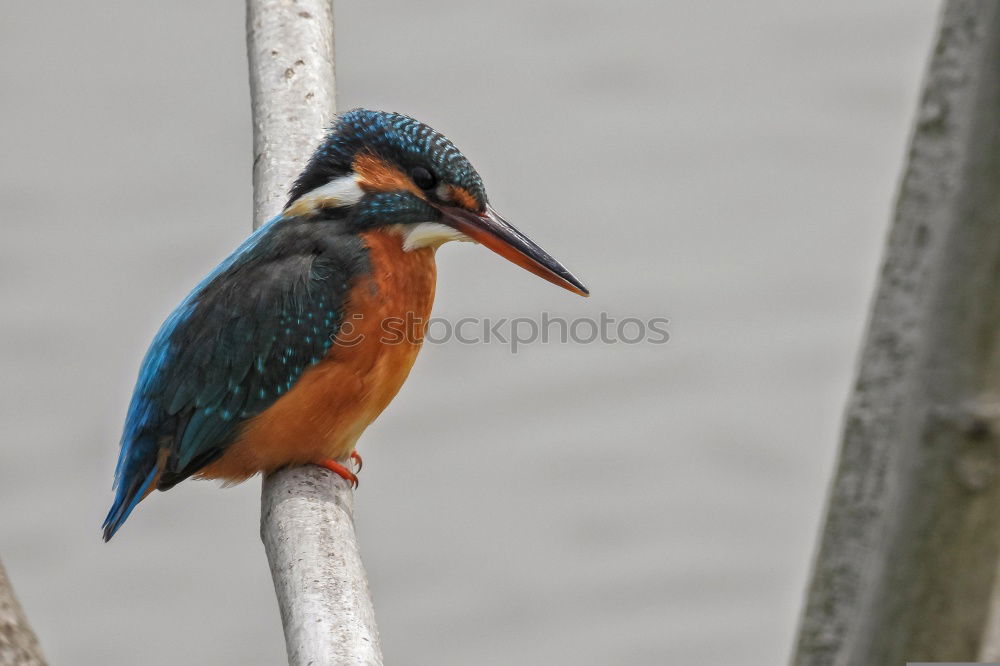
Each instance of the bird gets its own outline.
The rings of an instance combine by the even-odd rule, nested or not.
[[[165,491],[191,476],[233,484],[286,466],[317,464],[357,486],[357,476],[344,463],[353,458],[361,468],[356,445],[363,432],[389,404],[405,381],[419,351],[433,301],[436,282],[435,250],[448,241],[473,241],[550,282],[585,297],[590,292],[573,274],[498,214],[490,204],[480,175],[451,141],[424,123],[399,113],[357,109],[338,115],[292,187],[284,210],[254,232],[198,284],[162,324],[143,359],[126,416],[114,478],[114,500],[102,527],[105,542],[114,536],[141,500],[156,490]],[[405,335],[386,335],[386,322],[407,323]]]

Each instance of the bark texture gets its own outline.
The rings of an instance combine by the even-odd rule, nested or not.
[[[11,584],[1,563],[0,564],[0,666],[45,666],[45,661],[37,639],[29,625],[23,611],[14,594]]]
[[[258,227],[279,212],[284,203],[291,185],[321,140],[335,113],[333,14],[332,0],[247,0],[247,40],[254,139],[253,144],[254,228]]]
[[[265,478],[262,505],[262,536],[268,555],[284,627],[289,664],[295,666],[318,665],[382,665],[381,648],[365,571],[360,555],[353,522],[353,493],[346,481],[324,469],[313,465],[280,471]]]
[[[855,386],[847,412],[841,450],[793,661],[798,666],[865,666],[926,661],[974,661],[996,650],[990,627],[998,623],[994,589],[1000,557],[1000,194],[1000,4],[965,0],[946,1],[928,71]]]

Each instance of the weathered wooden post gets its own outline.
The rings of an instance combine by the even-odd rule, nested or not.
[[[353,489],[339,477],[317,466],[282,470],[263,479],[261,531],[274,582],[284,629],[290,666],[382,664],[381,649],[364,567],[361,560],[353,522]],[[290,186],[321,139],[335,112],[332,2],[328,0],[247,0],[247,36],[254,132],[254,228],[280,211]]]
[[[945,4],[923,92],[856,383],[847,412],[841,451],[793,662],[799,666],[900,666],[908,661],[973,661],[997,658],[1000,539],[1000,217],[1000,4],[973,0],[949,0]]]

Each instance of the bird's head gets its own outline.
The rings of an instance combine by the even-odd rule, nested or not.
[[[490,207],[481,177],[463,155],[445,136],[406,115],[358,109],[340,115],[296,182],[285,210],[287,216],[342,219],[357,233],[380,228],[398,230],[405,250],[411,251],[453,240],[475,241],[546,280],[583,296],[590,294],[584,285],[558,262],[501,217]]]

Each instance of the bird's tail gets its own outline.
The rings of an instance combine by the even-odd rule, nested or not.
[[[156,453],[156,445],[152,438],[143,438],[122,447],[115,475],[115,499],[103,524],[103,538],[105,542],[109,541],[123,524],[135,507],[151,488],[157,474]]]

